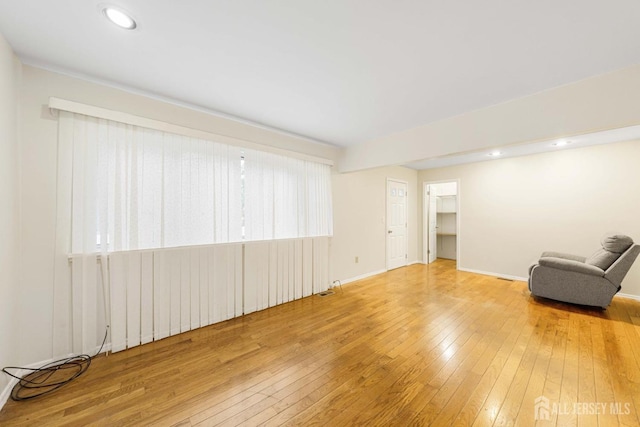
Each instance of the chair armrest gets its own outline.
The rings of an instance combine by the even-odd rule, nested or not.
[[[551,268],[596,276],[604,277],[605,272],[601,269],[595,266],[578,261],[552,257],[544,257],[539,260],[539,265]]]
[[[550,251],[546,251],[542,253],[541,258],[545,258],[549,257],[553,258],[557,258],[576,261],[580,262],[584,262],[586,261],[586,257],[558,252]]]

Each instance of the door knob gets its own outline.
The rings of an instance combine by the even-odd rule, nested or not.
[[[392,232],[392,230],[388,230],[388,234],[391,234]]]

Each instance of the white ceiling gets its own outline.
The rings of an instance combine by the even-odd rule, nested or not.
[[[121,0],[107,1],[132,13],[139,25],[135,31],[123,31],[105,20],[100,11],[101,0],[0,0],[0,31],[25,63],[96,80],[222,113],[331,144],[346,147],[462,113],[520,97],[640,62],[640,2],[636,0],[500,0],[472,1],[394,0],[188,0]]]

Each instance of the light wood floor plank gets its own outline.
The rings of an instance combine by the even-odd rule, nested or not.
[[[578,402],[596,402],[595,377],[593,363],[593,345],[591,337],[591,319],[583,318],[580,322],[579,336],[580,334],[579,356]],[[584,412],[578,419],[578,426],[598,426],[598,421],[597,413],[593,413],[595,408],[587,406],[583,406]]]
[[[596,396],[596,401],[609,405],[616,401],[611,378],[611,372],[612,366],[609,365],[605,348],[605,339],[602,328],[602,322],[592,322],[591,327],[592,343],[594,367],[594,377]],[[618,422],[618,416],[610,411],[604,411],[598,414],[598,425],[616,425]]]
[[[545,382],[548,372],[554,340],[558,326],[557,318],[553,316],[548,316],[545,330],[538,349],[535,353],[535,361],[529,376],[522,400],[517,410],[517,414],[514,425],[527,425],[531,420],[534,415],[535,406],[535,399],[542,395]],[[512,409],[512,414],[516,410],[515,405]]]
[[[577,425],[577,416],[574,411],[569,411],[563,409],[569,408],[573,408],[574,403],[578,402],[578,390],[579,342],[579,328],[580,316],[572,312],[569,317],[569,322],[567,332],[567,339],[565,353],[565,360],[561,385],[559,404],[563,410],[558,414],[557,421],[557,425],[561,426],[570,425]]]

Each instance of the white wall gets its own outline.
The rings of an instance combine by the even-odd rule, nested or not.
[[[600,239],[605,233],[613,231],[630,235],[635,241],[640,242],[640,171],[637,165],[640,154],[640,141],[628,142],[573,149],[516,158],[501,159],[472,164],[423,171],[419,172],[419,182],[459,179],[460,253],[459,268],[527,278],[529,265],[545,250],[561,251],[588,256],[598,248]],[[638,260],[623,283],[622,293],[640,296],[640,262]]]
[[[18,344],[17,340],[19,325],[15,318],[15,307],[19,285],[18,252],[19,252],[18,229],[19,222],[18,213],[19,191],[17,162],[18,158],[18,91],[20,84],[20,75],[21,65],[0,33],[0,368],[15,364]],[[0,374],[0,408],[3,402],[2,394],[9,381],[5,374]]]
[[[408,182],[408,263],[418,261],[417,202],[418,204],[417,189],[417,171],[402,167],[386,167],[358,172],[333,175],[334,234],[331,252],[332,279],[346,280],[386,269],[386,179],[393,178]],[[359,262],[355,263],[355,257],[359,257]]]
[[[20,232],[22,264],[21,271],[22,277],[15,323],[20,325],[19,362],[24,365],[50,359],[52,355],[53,269],[56,214],[57,121],[49,112],[47,106],[50,97],[56,97],[129,113],[213,133],[221,134],[258,143],[335,160],[338,151],[335,147],[314,143],[288,135],[254,127],[119,90],[28,66],[23,66],[22,89],[20,95],[21,163],[21,221]]]
[[[344,172],[393,164],[403,164],[418,160],[512,144],[524,143],[570,136],[640,124],[640,117],[637,113],[640,109],[640,64],[630,67],[587,79],[532,95],[396,133],[352,147],[346,150],[340,162],[340,170]]]

